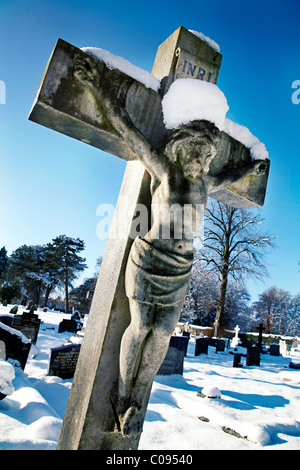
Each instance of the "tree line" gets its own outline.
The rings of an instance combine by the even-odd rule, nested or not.
[[[2,247],[0,251],[0,300],[10,303],[19,301],[23,305],[27,305],[31,300],[36,306],[47,306],[50,294],[59,287],[64,289],[65,296],[65,311],[69,313],[69,291],[72,286],[73,281],[77,278],[78,274],[86,268],[85,259],[79,253],[84,250],[84,242],[78,238],[72,238],[65,235],[61,235],[44,245],[23,245],[17,249],[8,257],[6,248]],[[42,305],[40,300],[43,299]]]
[[[246,331],[250,331],[262,322],[267,333],[296,335],[300,333],[300,294],[293,296],[287,291],[274,286],[261,293],[257,301],[250,304],[250,296],[245,285],[246,279],[252,277],[263,280],[268,274],[265,256],[270,250],[276,248],[275,237],[262,232],[263,220],[256,210],[237,209],[211,199],[205,214],[204,231],[201,237],[201,247],[196,253],[188,293],[181,314],[181,320],[204,326],[214,326],[214,336],[222,336],[224,329],[233,329],[236,324]],[[85,260],[80,254],[85,248],[82,240],[60,235],[45,245],[21,246],[8,257],[4,246],[0,251],[0,299],[12,303],[18,301],[24,305],[31,301],[38,306],[47,306],[51,294],[64,289],[65,312],[69,312],[69,299],[81,313],[88,313],[95,288],[102,257],[98,258],[94,275],[84,280],[82,284],[74,289],[73,282],[86,267]]]

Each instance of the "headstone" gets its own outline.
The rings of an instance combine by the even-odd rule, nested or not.
[[[225,348],[225,340],[219,339],[217,339],[216,344],[216,352],[215,350],[216,354],[218,352],[224,352]]]
[[[232,348],[234,348],[239,345],[240,339],[238,335],[240,330],[240,329],[238,325],[237,324],[234,330],[235,330],[235,335],[233,339],[232,339],[230,344]]]
[[[234,367],[242,367],[244,366],[240,363],[242,354],[238,353],[234,353],[233,366]]]
[[[78,322],[73,319],[64,319],[59,323],[58,332],[58,333],[62,333],[66,331],[69,332],[77,332],[80,327],[78,324]]]
[[[260,323],[258,328],[259,334],[259,336],[258,341],[256,345],[260,350],[261,352],[262,350],[262,334],[264,330],[263,324],[261,323]]]
[[[184,331],[182,332],[182,336],[188,339],[186,342],[185,349],[185,355],[186,357],[188,345],[190,337],[190,332]]]
[[[185,354],[188,342],[188,337],[180,336],[171,336],[170,341],[169,348],[165,358],[156,375],[169,375],[178,374],[183,375],[183,366]]]
[[[33,344],[36,344],[37,339],[41,321],[37,314],[35,314],[31,311],[24,311],[22,315],[14,315],[12,327],[22,332],[26,337],[30,339]]]
[[[207,338],[197,338],[195,342],[195,351],[194,355],[197,356],[201,354],[207,354],[208,352],[209,339]]]
[[[291,350],[298,349],[300,345],[300,341],[298,340],[294,340],[292,344],[291,345]]]
[[[260,350],[256,345],[250,346],[252,347],[247,348],[247,354],[246,365],[249,366],[260,366]]]
[[[162,110],[162,101],[164,93],[175,79],[185,77],[216,83],[222,56],[216,50],[181,26],[159,47],[152,73],[161,82],[159,91],[149,88],[121,71],[109,68],[102,60],[90,57],[83,51],[63,41],[59,40],[48,63],[30,115],[30,119],[129,161],[125,173],[114,218],[112,224],[91,308],[86,334],[82,346],[58,446],[59,449],[137,449],[151,388],[153,373],[144,382],[135,380],[127,395],[128,401],[137,389],[136,384],[143,384],[145,391],[139,406],[131,406],[126,420],[122,420],[121,426],[112,399],[118,383],[122,386],[124,382],[119,380],[120,368],[126,369],[127,360],[120,353],[120,345],[130,322],[130,306],[124,289],[125,271],[133,240],[132,233],[133,219],[141,203],[151,215],[151,192],[153,180],[140,160],[145,156],[145,147],[150,158],[147,167],[152,174],[153,157],[161,154],[171,133],[164,125]],[[254,175],[252,171],[254,166],[250,152],[245,146],[222,131],[213,162],[208,168],[215,182],[221,174],[219,187],[212,185],[210,196],[237,207],[251,207],[263,204],[268,174],[268,164],[261,165],[261,174]],[[116,216],[124,200],[124,195],[128,204],[122,218]],[[133,416],[134,420],[139,420],[139,425],[123,427]],[[153,361],[148,363],[148,370],[153,372]],[[160,347],[152,351],[158,359]],[[132,357],[136,349],[127,348]],[[162,340],[167,341],[169,335],[161,335]],[[137,370],[145,373],[146,366]],[[251,174],[244,172],[246,168],[251,169]],[[141,355],[143,361],[150,355]],[[228,180],[224,180],[226,169]],[[148,227],[141,236],[147,233]]]
[[[3,314],[5,315],[0,315],[0,322],[10,327],[12,327],[13,322],[13,318],[14,319],[12,315],[7,315]]]
[[[48,371],[48,375],[53,376],[57,376],[63,379],[73,378],[75,371],[77,363],[81,345],[79,344],[72,344],[60,347],[52,348],[50,352]]]
[[[19,331],[0,323],[0,340],[5,343],[6,359],[10,359],[15,360],[19,362],[22,369],[24,370],[27,360],[31,346],[31,341],[27,338]]]
[[[285,340],[280,340],[279,344],[280,348],[280,354],[283,356],[289,356],[290,354],[291,348],[291,344],[286,342]]]
[[[270,346],[270,356],[280,356],[280,348],[279,344],[273,343],[271,343]]]

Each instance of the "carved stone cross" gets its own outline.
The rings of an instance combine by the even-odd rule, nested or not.
[[[179,133],[176,138],[164,125],[161,101],[173,81],[185,77],[216,83],[222,56],[206,43],[181,26],[159,47],[152,72],[160,81],[160,90],[156,91],[117,69],[111,69],[104,63],[63,41],[59,40],[48,63],[29,118],[34,121],[106,151],[128,161],[118,201],[127,201],[127,210],[119,217],[118,202],[110,233],[122,233],[119,239],[109,235],[72,387],[58,446],[59,449],[136,449],[139,442],[153,379],[164,357],[169,339],[178,320],[191,267],[191,241],[184,237],[180,240],[164,240],[157,235],[164,222],[164,214],[159,214],[159,224],[154,215],[152,228],[157,236],[149,237],[151,210],[154,206],[152,198],[172,203],[172,197],[181,206],[191,203],[204,209],[208,195],[236,207],[251,207],[263,204],[268,170],[259,174],[240,170],[253,166],[249,149],[225,133],[202,121],[186,131],[190,136],[186,146],[178,146],[184,137]],[[210,156],[209,167],[198,180],[194,173],[200,166],[194,167],[186,177],[183,163],[172,163],[175,142],[179,150],[176,158],[190,152],[200,161],[204,159],[205,150]],[[134,241],[132,236],[133,216],[140,204],[148,209],[149,225]],[[223,184],[207,184],[221,179]],[[195,227],[188,227],[188,231],[192,233]]]

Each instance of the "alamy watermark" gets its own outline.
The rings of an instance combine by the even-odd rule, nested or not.
[[[152,204],[150,210],[144,204],[138,204],[133,208],[129,201],[125,197],[119,199],[116,209],[113,204],[102,204],[98,206],[96,213],[101,218],[97,225],[96,232],[98,238],[103,240],[109,237],[115,239],[120,239],[127,238],[128,230],[126,226],[128,220],[132,221],[129,235],[132,240],[139,236],[143,237],[149,232],[152,239],[177,240],[183,240],[193,239],[199,249],[202,246],[204,229],[203,216],[205,208],[203,204],[185,204],[182,206],[179,204]]]
[[[0,104],[6,104],[6,86],[4,81],[2,80],[0,80]]]
[[[294,80],[292,84],[292,89],[296,89],[295,90],[292,94],[291,99],[293,104],[297,104],[296,105],[300,103],[300,80]]]

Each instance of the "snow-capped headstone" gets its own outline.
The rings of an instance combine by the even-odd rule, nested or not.
[[[123,401],[124,405],[129,402],[130,406],[125,413],[119,413],[116,405],[122,401],[118,395],[122,381],[119,376],[127,364],[120,352],[120,346],[130,323],[130,311],[128,299],[124,290],[126,268],[133,243],[132,230],[134,216],[142,205],[150,216],[152,199],[150,188],[156,190],[158,186],[151,185],[153,172],[161,177],[161,172],[155,173],[154,167],[164,160],[158,157],[170,150],[170,161],[176,157],[172,144],[175,140],[175,133],[166,127],[163,118],[162,100],[172,83],[179,78],[205,81],[211,84],[216,82],[222,56],[212,47],[196,35],[181,27],[159,47],[151,74],[161,82],[159,91],[146,80],[144,75],[126,64],[126,69],[118,67],[119,59],[115,63],[101,55],[101,60],[95,50],[86,52],[59,39],[48,64],[30,114],[30,119],[129,161],[127,166],[101,268],[92,304],[84,340],[82,344],[58,447],[62,449],[136,449],[140,438],[155,369],[152,363],[161,364],[165,351],[166,340],[174,329],[174,322],[163,322],[161,326],[164,334],[159,335],[161,344],[151,351],[151,360],[144,369],[145,381],[137,380],[141,370],[139,360],[150,358],[150,354],[139,354],[139,348],[127,348],[136,364],[130,370],[136,374]],[[206,156],[214,157],[212,163],[205,168],[210,177],[209,195],[237,207],[251,207],[263,204],[268,174],[268,162],[254,164],[249,149],[224,132],[220,132],[200,116],[191,131],[193,135],[214,148]],[[200,194],[206,202],[208,189],[202,192],[202,184],[193,194]],[[147,291],[138,283],[131,285],[147,296]],[[131,400],[133,393],[139,393],[142,404]],[[174,291],[168,303],[174,315]],[[141,160],[147,155],[150,160],[146,166],[135,160]],[[178,197],[182,196],[182,185],[173,194]],[[151,299],[145,298],[144,309],[153,303]],[[149,229],[148,224],[140,234],[142,240]],[[125,211],[119,210],[124,204],[124,197],[128,203]],[[152,323],[151,328],[157,334],[158,325]],[[144,339],[149,342],[155,335],[148,334]],[[146,391],[142,394],[136,383]],[[214,138],[210,142],[207,134]],[[116,232],[123,235],[116,238]],[[190,148],[186,142],[187,153]]]
[[[40,321],[39,316],[32,311],[24,311],[22,315],[15,315],[13,321],[12,327],[22,332],[26,337],[30,339],[33,344],[36,344],[37,339],[39,331],[41,319]]]
[[[0,340],[5,343],[6,359],[7,360],[9,359],[17,362],[21,367],[24,371],[28,357],[31,346],[31,342],[24,334],[17,330],[2,323],[0,323]]]

